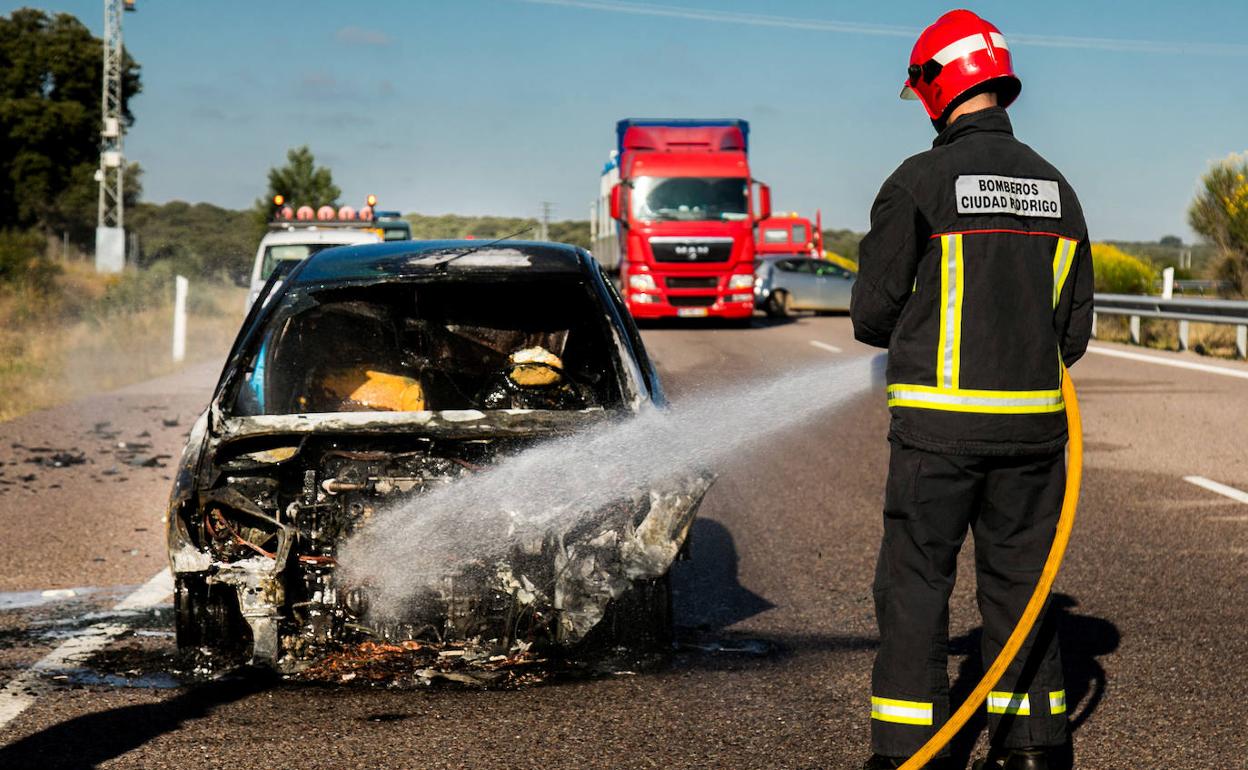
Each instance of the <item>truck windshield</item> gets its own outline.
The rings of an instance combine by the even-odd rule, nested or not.
[[[737,220],[748,217],[747,179],[727,177],[639,177],[634,180],[631,198],[634,218],[643,220],[674,221]]]

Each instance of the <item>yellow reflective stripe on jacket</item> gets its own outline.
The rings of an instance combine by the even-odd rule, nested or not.
[[[1077,241],[1059,237],[1053,264],[1054,287],[1053,292],[1053,307],[1056,308],[1060,299],[1062,289],[1067,278],[1074,260],[1074,256],[1077,246]]]
[[[888,385],[888,406],[934,409],[948,411],[1005,414],[1030,414],[1059,412],[1063,410],[1064,404],[1060,390],[1016,391],[960,389],[904,384]]]
[[[1060,691],[1050,692],[1049,697],[1049,701],[1050,713],[1054,715],[1063,713],[1067,710],[1065,689]]]
[[[963,234],[957,233],[939,235],[941,244],[939,318],[935,386],[900,383],[888,386],[888,406],[984,414],[1038,414],[1062,412],[1064,407],[1060,389],[1027,391],[965,389],[961,387],[960,368],[965,277]],[[1078,241],[1059,236],[1053,262],[1053,302],[1055,308],[1073,264]],[[1061,366],[1059,353],[1058,371]]]
[[[913,725],[925,725],[929,726],[933,724],[933,704],[929,702],[918,702],[877,697],[873,696],[871,700],[872,719],[888,722]]]
[[[1031,714],[1029,698],[1026,693],[1016,693],[993,691],[987,696],[986,702],[988,713],[995,714],[1009,714],[1027,716]]]
[[[963,237],[960,233],[941,236],[942,259],[941,264],[941,299],[937,370],[937,386],[957,388],[959,383],[964,272],[963,255]]]

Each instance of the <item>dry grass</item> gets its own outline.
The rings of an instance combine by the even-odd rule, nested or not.
[[[52,297],[22,290],[0,294],[0,420],[177,371],[172,358],[172,292],[152,292],[149,286],[125,287],[123,279],[96,275],[87,268],[71,264],[58,279],[57,291]],[[225,355],[241,323],[245,289],[208,282],[192,283],[186,363]],[[154,276],[149,283],[163,283],[161,276]]]
[[[1189,332],[1189,343],[1193,351],[1206,356],[1232,359],[1237,358],[1235,331],[1234,326],[1219,324],[1192,323]],[[1141,344],[1146,347],[1165,350],[1178,350],[1178,322],[1159,319],[1141,319]],[[1128,316],[1100,314],[1097,322],[1096,339],[1113,342],[1130,342]]]

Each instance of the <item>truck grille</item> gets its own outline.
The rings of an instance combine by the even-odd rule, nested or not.
[[[656,262],[696,263],[717,262],[727,262],[732,256],[732,238],[701,238],[655,237],[650,239],[651,249]]]
[[[666,277],[665,282],[668,289],[715,289],[718,285],[718,277],[714,276],[708,277]]]
[[[710,307],[716,302],[716,296],[712,295],[702,296],[695,296],[669,295],[668,300],[671,305],[675,307]]]

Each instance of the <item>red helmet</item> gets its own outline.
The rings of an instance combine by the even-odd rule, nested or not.
[[[912,51],[907,81],[902,90],[902,98],[921,100],[932,121],[942,122],[951,105],[970,90],[991,81],[1002,106],[1010,106],[1021,90],[1021,83],[1014,73],[1010,51],[1005,38],[995,26],[969,10],[954,10],[943,15],[921,34]]]

